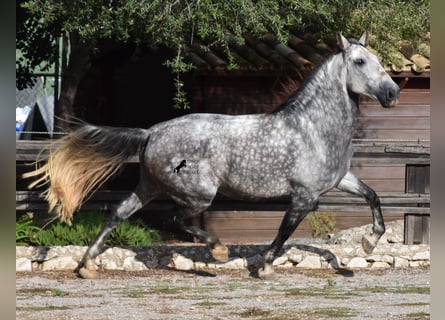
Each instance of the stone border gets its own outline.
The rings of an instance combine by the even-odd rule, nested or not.
[[[291,241],[283,248],[282,255],[275,260],[273,264],[278,268],[355,268],[426,267],[430,266],[430,248],[429,244],[411,245],[403,245],[403,221],[397,221],[387,224],[387,233],[382,238],[372,254],[368,255],[363,250],[360,243],[361,237],[364,233],[370,232],[370,225],[343,231],[337,234],[328,242],[323,242],[312,239],[296,241]],[[269,246],[265,244],[251,245],[228,245],[230,260],[225,263],[215,262],[211,257],[208,249],[205,245],[197,244],[176,244],[145,247],[109,247],[94,260],[101,269],[137,271],[146,270],[150,268],[174,268],[180,270],[223,269],[244,269],[250,267],[259,267],[262,263],[262,254]],[[87,246],[26,247],[16,246],[16,271],[45,271],[74,270],[87,249]]]
[[[214,262],[210,256],[207,247],[199,245],[165,245],[149,247],[111,247],[97,257],[95,261],[100,268],[114,270],[140,271],[152,268],[173,268],[181,270],[218,269],[243,269],[252,266],[260,266],[262,262],[262,254],[266,249],[267,245],[235,245],[229,246],[229,250],[231,259],[225,263]],[[377,246],[372,255],[367,255],[360,246],[353,246],[321,244],[312,245],[308,244],[287,245],[283,254],[272,263],[277,267],[290,268],[366,268],[415,267],[426,267],[430,265],[430,245],[424,245],[385,244]],[[83,246],[65,246],[63,247],[16,247],[16,271],[43,271],[74,270],[87,248]]]

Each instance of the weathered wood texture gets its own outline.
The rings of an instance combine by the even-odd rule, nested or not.
[[[394,108],[388,109],[382,108],[377,102],[367,99],[362,99],[360,107],[360,118],[359,116],[355,137],[363,139],[380,139],[423,140],[430,140],[430,93],[427,91],[402,91],[401,93],[399,105]]]
[[[384,218],[388,221],[405,218],[406,225],[405,240],[414,243],[427,241],[429,237],[429,172],[430,150],[429,145],[430,129],[429,125],[430,115],[429,91],[402,91],[399,105],[392,109],[383,109],[375,102],[363,99],[354,144],[354,156],[350,170],[369,185],[381,196]],[[219,196],[211,208],[195,219],[196,223],[217,234],[226,242],[254,242],[271,240],[275,236],[287,205],[285,201],[278,201],[263,203],[249,203],[229,200]],[[203,83],[201,106],[196,111],[208,112],[251,113],[260,111],[270,111],[270,106],[276,99],[271,93],[268,98],[258,99],[261,86],[253,90],[241,80],[235,82],[229,95],[223,83]],[[322,197],[318,211],[332,212],[335,216],[338,230],[344,229],[372,222],[371,210],[363,199],[345,194],[339,191],[334,190]],[[136,166],[137,158],[133,158],[121,176],[106,184],[110,189],[104,189],[97,193],[84,205],[83,209],[99,209],[108,210],[112,204],[124,197],[127,192],[122,190],[132,189],[127,180],[137,181],[137,171],[131,166]],[[18,174],[24,170],[23,162],[33,162],[43,146],[49,143],[44,141],[17,141],[16,157]],[[18,179],[16,196],[17,202],[17,210],[46,210],[46,204],[34,193],[25,190]],[[172,207],[170,202],[162,199],[151,203],[145,210],[161,214]],[[311,236],[311,231],[305,220],[293,235],[297,237]],[[230,97],[237,96],[238,105],[234,105]],[[240,92],[247,88],[248,94],[240,97]],[[256,103],[252,104],[252,99],[256,99]],[[266,83],[264,89],[270,85]]]

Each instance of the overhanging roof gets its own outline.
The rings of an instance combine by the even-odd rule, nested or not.
[[[326,56],[337,51],[336,39],[317,39],[312,33],[300,36],[290,32],[287,44],[279,43],[276,38],[271,35],[267,35],[260,40],[248,35],[244,37],[245,43],[240,45],[232,34],[226,33],[230,41],[230,48],[238,70],[265,71],[292,69],[304,73],[308,72]],[[401,74],[408,76],[429,76],[430,66],[430,46],[426,43],[422,43],[417,51],[406,45],[399,45],[397,54],[388,61],[382,61],[386,70],[394,75]],[[229,71],[230,67],[229,59],[224,51],[215,49],[210,50],[203,44],[196,42],[188,49],[188,57],[191,63],[195,65],[200,71]],[[369,47],[375,54],[380,55],[376,51]]]

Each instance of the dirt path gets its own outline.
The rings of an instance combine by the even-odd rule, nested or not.
[[[16,319],[98,319],[182,319],[186,320],[213,319],[368,319],[429,319],[430,303],[429,279],[430,273],[429,269],[410,268],[408,269],[394,269],[358,271],[340,274],[332,270],[277,270],[277,278],[272,281],[264,281],[251,277],[248,271],[217,271],[192,273],[157,269],[141,272],[102,271],[98,280],[80,280],[72,272],[47,272],[17,273],[16,284]]]

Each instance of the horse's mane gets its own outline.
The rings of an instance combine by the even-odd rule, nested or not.
[[[279,112],[284,109],[290,104],[294,101],[298,99],[299,95],[304,91],[308,84],[312,82],[312,81],[324,66],[331,60],[339,53],[342,52],[338,46],[331,55],[325,56],[321,62],[317,64],[314,68],[304,80],[298,88],[297,90],[292,92],[287,99],[286,99],[272,111],[269,113],[275,113]],[[363,46],[359,41],[353,38],[348,38],[349,43],[352,44]]]
[[[316,65],[312,71],[304,80],[298,88],[292,94],[270,113],[276,113],[286,108],[289,104],[298,99],[298,97],[305,89],[308,85],[324,67],[338,52],[334,53],[336,54],[332,54],[325,57],[324,58],[320,63]]]

